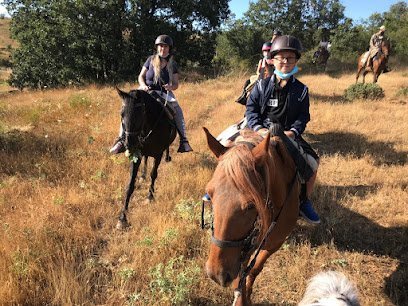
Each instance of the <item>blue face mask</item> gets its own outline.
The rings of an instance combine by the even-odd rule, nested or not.
[[[274,70],[274,74],[278,76],[281,79],[285,79],[283,80],[289,79],[292,75],[296,74],[299,70],[297,66],[296,66],[288,73],[284,73],[276,69]]]

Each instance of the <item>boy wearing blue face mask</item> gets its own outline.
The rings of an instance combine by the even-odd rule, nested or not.
[[[298,72],[297,62],[301,56],[302,46],[300,42],[296,37],[285,35],[278,37],[273,41],[270,52],[271,57],[275,70],[273,75],[259,82],[252,91],[246,105],[246,116],[248,123],[248,127],[262,134],[266,134],[273,122],[279,122],[283,128],[287,137],[294,141],[299,150],[313,170],[314,174],[306,183],[306,191],[304,195],[301,199],[300,213],[308,222],[315,223],[320,223],[320,219],[318,215],[314,210],[310,198],[316,177],[319,158],[316,153],[307,142],[303,139],[301,135],[305,130],[307,122],[310,121],[308,88],[293,76]]]

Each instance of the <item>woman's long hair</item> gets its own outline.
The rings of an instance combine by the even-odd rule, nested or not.
[[[160,84],[161,60],[160,56],[158,54],[154,54],[152,59],[152,63],[154,71],[154,84]],[[172,84],[173,82],[173,72],[174,62],[173,57],[170,53],[167,60],[167,68],[169,75],[169,83]]]

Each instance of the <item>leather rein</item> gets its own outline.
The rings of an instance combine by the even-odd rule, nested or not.
[[[143,117],[144,118],[142,126],[140,130],[138,131],[131,131],[133,132],[127,131],[124,127],[124,132],[126,136],[133,135],[137,135],[138,137],[138,147],[141,148],[145,142],[159,123],[164,112],[164,108],[165,108],[168,102],[168,92],[166,96],[165,102],[160,113],[152,127],[146,134],[146,136],[143,135],[145,124],[146,106],[145,102],[134,102],[134,107],[139,108],[137,107],[142,107]]]

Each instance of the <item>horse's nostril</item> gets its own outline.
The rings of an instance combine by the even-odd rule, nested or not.
[[[230,274],[230,273],[227,272],[225,276],[225,281],[224,279],[225,284],[227,284],[231,283],[233,279],[232,278]]]

